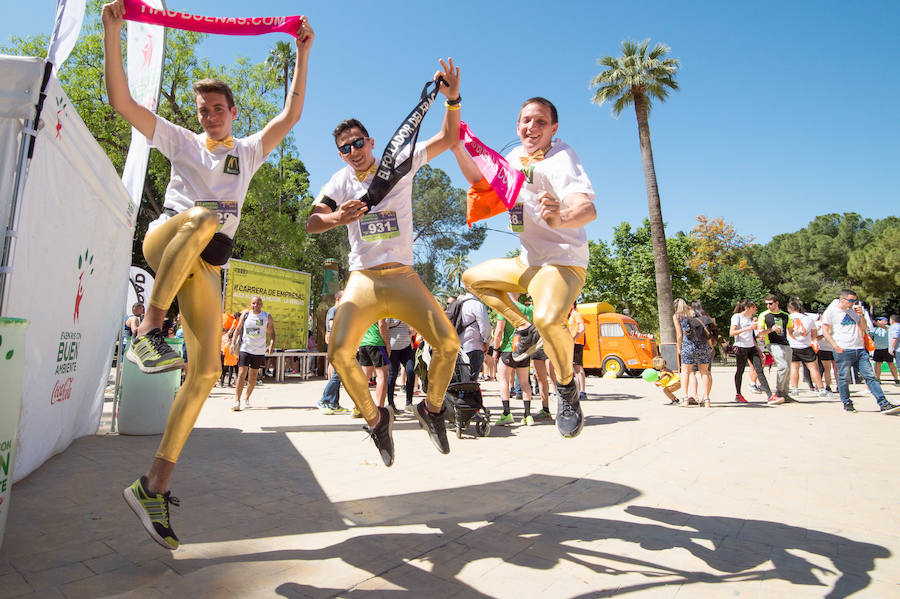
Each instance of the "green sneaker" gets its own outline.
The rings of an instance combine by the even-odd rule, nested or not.
[[[169,490],[163,494],[151,494],[146,491],[146,476],[142,476],[130,486],[124,489],[123,496],[126,502],[132,510],[139,518],[144,527],[153,539],[164,548],[175,551],[179,546],[179,540],[170,526],[168,504],[179,506],[179,500],[171,495]]]
[[[502,414],[494,424],[497,426],[509,426],[515,424],[515,420],[511,413],[507,414]]]
[[[135,364],[145,373],[151,374],[180,369],[184,367],[184,363],[181,357],[165,340],[159,327],[150,330],[147,334],[134,337],[126,353],[126,358]]]
[[[542,409],[535,414],[533,418],[534,422],[552,422],[552,417],[550,412]]]
[[[352,411],[352,418],[362,418],[362,415],[360,411],[355,407],[354,407]]]
[[[524,420],[524,424],[527,426],[533,426],[535,425],[535,421],[532,415],[531,416],[530,414],[525,416]]]
[[[345,414],[350,413],[350,410],[337,405],[337,406],[332,407],[332,410],[334,414]]]

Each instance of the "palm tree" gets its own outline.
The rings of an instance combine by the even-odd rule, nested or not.
[[[651,106],[651,97],[664,102],[670,89],[678,91],[679,87],[674,77],[680,64],[677,59],[665,57],[670,50],[668,46],[658,43],[648,52],[650,39],[637,43],[627,39],[621,43],[621,57],[608,56],[598,59],[598,64],[606,68],[592,80],[591,87],[596,89],[591,102],[601,105],[608,101],[614,101],[612,111],[616,117],[630,104],[634,105],[638,124],[639,140],[649,207],[649,218],[655,265],[655,272],[662,352],[670,366],[675,358],[675,330],[672,317],[674,312],[671,279],[665,234],[650,137],[648,117]]]
[[[284,85],[284,101],[286,105],[290,81],[289,76],[296,63],[296,59],[292,45],[284,41],[279,41],[271,51],[266,59],[266,65],[276,72],[276,79]],[[281,184],[284,176],[283,167],[284,152],[287,143],[283,139],[279,146],[280,155],[279,166],[279,214],[281,211],[281,203],[282,199]]]
[[[446,258],[444,266],[445,267],[444,274],[451,281],[456,280],[456,284],[457,288],[461,288],[461,277],[470,264],[467,255],[463,254],[456,254]]]

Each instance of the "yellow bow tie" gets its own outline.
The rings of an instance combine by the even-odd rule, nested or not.
[[[367,169],[363,171],[359,171],[355,172],[355,176],[360,183],[364,182],[369,175],[374,175],[377,171],[377,165],[374,161],[373,164]]]
[[[532,154],[524,156],[520,156],[520,159],[522,166],[527,166],[532,163],[542,161],[549,150],[549,148],[541,149],[536,151]]]
[[[205,141],[207,149],[211,152],[213,151],[220,145],[224,146],[227,149],[232,149],[234,146],[234,138],[230,135],[223,140],[214,140],[208,137],[207,137]]]

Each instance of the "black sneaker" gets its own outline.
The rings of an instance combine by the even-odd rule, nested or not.
[[[900,405],[894,405],[888,402],[880,405],[880,409],[881,413],[888,414],[888,415],[900,413]]]
[[[857,411],[854,406],[852,401],[847,402],[843,404],[843,409],[848,412],[853,413],[857,413]]]
[[[449,454],[450,450],[449,444],[446,433],[444,417],[445,408],[438,414],[433,414],[425,408],[427,402],[423,401],[416,405],[414,411],[421,427],[426,430],[432,442],[441,454]]]
[[[180,355],[167,343],[159,328],[153,328],[144,335],[134,336],[125,357],[137,365],[141,371],[149,374],[169,371],[184,368],[184,363]]]
[[[516,331],[513,338],[512,345],[512,359],[515,361],[521,361],[535,353],[542,346],[543,342],[539,332],[532,323],[523,331]]]
[[[123,490],[123,496],[126,502],[132,510],[139,518],[142,524],[153,540],[166,549],[173,550],[179,548],[179,541],[170,525],[168,504],[179,506],[179,500],[171,495],[169,491],[163,494],[152,494],[146,490],[147,477],[143,476]]]
[[[394,444],[392,438],[392,430],[394,418],[393,413],[388,409],[383,407],[379,407],[380,421],[375,427],[364,426],[363,428],[368,432],[380,454],[385,465],[389,467],[393,464],[394,458]]]
[[[558,405],[556,421],[558,430],[561,435],[566,438],[573,438],[579,435],[583,427],[583,415],[578,398],[578,389],[574,377],[569,384],[563,385],[557,384]]]

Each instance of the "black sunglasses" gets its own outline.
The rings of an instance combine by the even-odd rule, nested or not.
[[[351,150],[351,147],[357,149],[362,149],[365,144],[366,138],[356,138],[356,139],[349,143],[338,146],[338,148],[341,154],[346,155],[350,154]]]

